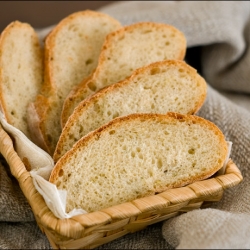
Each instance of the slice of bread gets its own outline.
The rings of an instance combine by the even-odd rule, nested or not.
[[[45,79],[42,91],[35,102],[30,104],[29,109],[29,123],[34,132],[34,137],[38,139],[37,144],[49,153],[53,154],[57,141],[61,132],[61,127],[60,120],[63,103],[65,98],[73,87],[91,74],[96,67],[101,49],[105,38],[107,34],[120,28],[121,24],[116,20],[105,14],[89,10],[85,10],[71,14],[59,22],[55,27],[48,35],[45,40]]]
[[[28,103],[32,102],[41,89],[43,80],[43,56],[38,37],[34,29],[29,24],[16,21],[14,21],[5,28],[1,34],[0,39],[0,102],[1,110],[4,114],[8,123],[12,125],[21,131],[31,140],[31,136],[27,122],[27,107]]]
[[[115,117],[127,115],[133,113],[158,113],[165,114],[170,111],[185,114],[193,114],[198,111],[205,100],[206,94],[206,82],[194,69],[183,61],[173,60],[169,60],[154,63],[136,70],[131,76],[124,80],[109,86],[97,92],[93,95],[83,101],[77,106],[64,127],[61,134],[53,157],[55,162],[72,147],[74,143],[89,132],[112,120]]]
[[[65,100],[61,119],[62,126],[64,126],[68,118],[72,113],[75,107],[88,96],[104,87],[122,80],[131,75],[134,70],[154,62],[172,59],[183,60],[186,52],[186,40],[184,34],[173,26],[161,23],[145,22],[140,22],[122,28],[116,31],[111,33],[107,36],[100,55],[98,65],[96,69],[89,80],[84,82],[77,86],[71,92]]]
[[[67,191],[66,211],[76,208],[81,208],[89,212],[103,209],[118,204],[130,201],[172,188],[180,187],[196,181],[208,178],[222,167],[227,155],[228,148],[223,134],[218,127],[209,121],[197,116],[168,113],[167,115],[155,114],[136,114],[115,118],[111,122],[88,134],[77,142],[72,149],[65,154],[57,163],[51,173],[50,182],[54,183],[59,189],[63,189]]]

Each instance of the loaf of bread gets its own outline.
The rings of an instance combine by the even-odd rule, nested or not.
[[[67,191],[66,211],[76,208],[81,208],[89,212],[103,209],[118,204],[130,201],[172,188],[180,187],[196,181],[208,178],[221,168],[226,158],[228,149],[223,133],[211,122],[200,117],[192,115],[183,115],[175,113],[169,113],[165,115],[159,114],[136,114],[115,118],[111,122],[88,134],[77,142],[57,163],[51,173],[50,182],[55,184],[58,189],[63,189]]]
[[[115,117],[127,115],[133,113],[158,113],[165,114],[170,111],[185,114],[192,114],[196,113],[204,102],[206,95],[206,82],[196,71],[196,70],[181,60],[167,60],[154,63],[136,70],[131,76],[124,80],[114,84],[110,85],[84,100],[77,106],[64,127],[61,134],[53,157],[55,162],[72,147],[74,143],[89,132],[112,120]]]
[[[2,32],[0,38],[0,107],[2,112],[3,112],[8,123],[12,125],[21,131],[31,140],[31,136],[29,128],[27,124],[27,105],[34,100],[36,96],[39,92],[42,86],[43,76],[43,59],[42,50],[40,46],[38,37],[34,29],[29,24],[16,21],[14,21],[7,26]]]
[[[183,60],[186,52],[186,40],[184,34],[173,26],[161,23],[145,22],[140,22],[122,28],[116,31],[111,33],[107,36],[100,55],[97,67],[88,81],[84,81],[73,89],[65,100],[62,113],[62,126],[64,126],[68,118],[72,113],[75,107],[84,99],[95,92],[104,87],[122,80],[131,75],[134,70],[136,69],[158,61],[173,59],[179,60]]]
[[[61,132],[61,127],[60,120],[63,101],[73,87],[87,77],[96,68],[100,52],[105,38],[107,34],[120,28],[121,24],[116,20],[106,14],[88,10],[74,13],[61,20],[45,39],[45,61],[44,84],[42,89],[35,102],[31,103],[29,107],[29,117],[28,121],[32,129],[34,138],[37,144],[52,155],[54,151],[57,141]]]

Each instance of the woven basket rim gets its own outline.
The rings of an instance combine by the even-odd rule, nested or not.
[[[110,207],[102,210],[85,214],[79,215],[66,219],[60,219],[56,217],[47,206],[42,196],[38,192],[35,187],[31,176],[24,164],[14,149],[13,141],[0,125],[0,152],[6,160],[10,168],[12,174],[18,181],[21,189],[29,203],[42,232],[44,227],[50,232],[56,232],[66,238],[80,238],[83,231],[87,232],[90,227],[92,232],[95,232],[95,227],[98,227],[98,232],[101,232],[103,224],[103,231],[105,225],[113,221],[112,226],[114,229],[122,225],[126,226],[131,217],[140,216],[140,214],[149,214],[157,222],[157,214],[154,214],[154,211],[163,211],[170,208],[176,209],[184,207],[191,200],[202,201],[204,197],[218,194],[222,192],[226,189],[238,185],[243,179],[241,172],[233,161],[229,158],[224,174],[211,177],[211,178],[195,182],[186,186],[167,190],[161,193],[139,199]],[[145,218],[145,223],[147,223],[148,218]],[[140,219],[140,224],[144,221]]]

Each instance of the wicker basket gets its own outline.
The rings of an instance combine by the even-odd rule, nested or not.
[[[31,207],[40,229],[45,233],[51,245],[55,249],[85,249],[94,248],[130,233],[143,229],[149,225],[162,221],[185,212],[205,206],[212,202],[220,200],[225,189],[232,187],[238,184],[242,181],[242,176],[239,170],[232,160],[228,161],[224,174],[220,175],[216,175],[206,180],[196,182],[184,187],[172,189],[152,196],[139,199],[99,211],[81,215],[75,216],[69,219],[59,219],[50,211],[41,195],[38,193],[33,184],[32,178],[14,149],[12,141],[8,134],[0,127],[0,152],[9,164],[11,172],[18,181],[21,188]]]

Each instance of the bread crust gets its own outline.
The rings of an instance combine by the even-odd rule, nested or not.
[[[84,79],[75,90],[70,93],[65,100],[61,119],[63,128],[67,120],[71,113],[78,104],[83,100],[97,91],[106,86],[114,83],[115,82],[105,83],[101,77],[102,72],[105,65],[109,60],[112,56],[110,51],[115,50],[115,46],[119,45],[119,40],[122,40],[125,35],[131,33],[136,30],[146,31],[151,29],[157,32],[163,30],[167,31],[178,36],[180,46],[179,44],[178,50],[172,58],[164,58],[164,55],[156,61],[162,61],[168,59],[183,60],[185,56],[186,52],[186,39],[183,33],[174,27],[170,25],[161,23],[147,22],[139,22],[134,24],[125,26],[107,35],[100,54],[98,64],[95,70],[89,79]],[[134,70],[143,66],[153,63],[154,61],[150,60],[145,64],[133,69]],[[130,75],[125,75],[123,78],[118,80],[119,81],[124,79]],[[127,45],[129,50],[130,46],[131,45]],[[147,55],[144,56],[147,57]]]
[[[63,167],[64,164],[68,162],[69,158],[76,152],[80,149],[88,146],[88,144],[102,136],[102,133],[106,133],[111,130],[115,129],[123,123],[129,122],[137,119],[143,122],[148,119],[163,121],[168,120],[169,122],[178,121],[184,121],[190,123],[190,124],[195,123],[199,123],[204,126],[209,128],[214,131],[215,134],[219,137],[220,143],[223,149],[224,149],[224,153],[222,158],[224,161],[228,152],[227,146],[224,135],[220,129],[213,123],[201,117],[194,115],[185,115],[178,113],[173,112],[169,112],[166,114],[150,114],[146,113],[142,114],[131,114],[126,116],[118,117],[112,120],[108,123],[89,133],[85,136],[80,139],[57,163],[51,174],[49,181],[55,183],[59,172]],[[217,166],[208,173],[204,174],[201,173],[201,178],[198,179],[207,178],[213,174],[221,168],[223,164],[223,160],[221,163],[222,164]]]
[[[38,36],[30,24],[17,21],[13,21],[2,32],[0,38],[0,103],[1,109],[5,116],[7,122],[19,129],[31,140],[31,132],[26,122],[26,109],[29,102],[34,100],[36,95],[40,90],[42,86],[43,58],[43,52],[40,46]],[[7,58],[4,58],[7,54],[12,52],[16,49],[20,53],[19,58],[15,60],[15,57],[6,65]],[[9,68],[13,68],[11,73],[6,73]],[[21,48],[17,43],[24,43]],[[16,105],[17,100],[21,101]],[[15,114],[19,112],[19,116]],[[16,65],[19,65],[17,69]],[[16,100],[12,97],[16,97]],[[22,36],[20,41],[20,36]]]
[[[101,140],[104,136],[107,141],[111,140],[113,141],[112,137],[117,133],[112,133],[112,131],[116,131],[120,128],[125,128],[129,123],[133,124],[129,127],[135,127],[137,132],[148,133],[145,129],[148,125],[142,125],[152,122],[164,124],[167,126],[175,126],[176,124],[185,123],[186,127],[187,127],[199,124],[199,129],[204,130],[212,131],[214,138],[218,139],[220,153],[214,152],[219,154],[220,159],[216,159],[213,166],[207,166],[206,170],[200,169],[200,171],[194,175],[180,179],[170,184],[166,182],[158,186],[151,192],[148,191],[143,194],[141,194],[136,198],[147,196],[151,194],[162,192],[170,188],[174,188],[181,187],[196,181],[205,179],[211,176],[222,167],[227,155],[228,148],[222,131],[213,123],[200,117],[193,115],[184,115],[177,113],[170,112],[165,115],[161,114],[133,114],[126,116],[116,118],[96,130],[91,132],[77,142],[57,163],[51,174],[49,181],[59,186],[59,176],[61,176],[63,172],[67,172],[67,175],[70,175],[70,171],[74,171],[75,165],[71,170],[63,168],[73,159],[80,158],[81,152],[87,152],[88,150],[92,150],[92,147],[96,141]],[[110,154],[116,154],[110,148]],[[86,166],[87,163],[82,163],[87,167],[91,168],[91,166]],[[133,160],[130,161],[131,165],[133,165]],[[62,182],[60,186],[64,185]],[[151,149],[155,151],[155,148]],[[92,165],[93,169],[94,165]]]
[[[56,48],[63,45],[59,45],[57,39],[63,30],[67,28],[70,29],[70,25],[75,24],[75,23],[87,26],[88,22],[91,18],[96,19],[96,24],[99,25],[102,21],[107,23],[113,30],[120,28],[121,24],[116,20],[106,14],[90,10],[84,10],[72,14],[61,20],[49,34],[45,37],[44,54],[44,82],[38,98],[29,108],[31,112],[30,114],[36,114],[36,119],[29,117],[30,126],[33,130],[33,137],[40,141],[36,142],[51,155],[53,154],[56,144],[61,132],[61,120],[60,120],[63,101],[65,97],[64,92],[73,87],[70,84],[74,86],[73,81],[69,81],[62,86],[57,86],[57,78],[60,73],[60,69],[56,74],[55,71],[60,67],[56,65],[57,59]],[[81,39],[86,42],[86,48],[85,46],[86,53],[81,56],[82,61],[89,59],[84,57],[90,49],[89,47],[94,41],[91,40],[95,39],[83,29],[79,35],[82,35]],[[87,77],[92,71],[90,66],[86,64],[84,69],[80,70],[86,73],[82,78]],[[65,58],[65,61],[71,65],[71,58]],[[91,58],[92,62],[91,67],[97,60],[97,58]],[[65,49],[72,49],[69,44],[64,45],[69,47]],[[99,49],[97,48],[91,50],[96,51]],[[46,112],[39,111],[42,109],[46,111]],[[42,98],[45,102],[41,102]],[[102,41],[103,37],[99,39]],[[82,80],[81,78],[77,84]],[[93,27],[94,29],[98,27]]]
[[[112,96],[107,100],[113,99],[120,90],[126,93],[130,90],[135,82],[137,86],[143,86],[138,79],[142,77],[150,76],[152,71],[156,69],[165,70],[173,68],[179,70],[186,70],[193,77],[194,85],[199,91],[199,95],[195,96],[186,114],[195,114],[200,108],[204,102],[206,97],[206,83],[204,79],[198,74],[196,70],[187,64],[183,61],[179,60],[168,60],[166,61],[156,62],[144,67],[135,70],[133,74],[124,80],[117,83],[112,84],[98,91],[81,102],[79,104],[69,118],[66,124],[63,129],[56,147],[53,158],[56,163],[65,150],[66,144],[69,144],[69,138],[72,133],[72,128],[74,128],[74,131],[78,131],[80,126],[85,127],[84,123],[80,122],[80,120],[87,120],[82,118],[88,111],[88,108],[104,98],[109,95]],[[137,93],[135,92],[132,101],[138,105],[135,106],[143,106],[143,103],[140,103],[141,99],[137,98],[138,94],[141,98],[144,92]],[[93,113],[93,117],[88,119],[95,121],[98,121],[100,115],[96,113]],[[131,99],[128,98],[123,100],[118,99],[123,102],[121,104],[127,106]],[[177,111],[175,110],[167,110],[167,103],[161,103],[161,106],[166,108],[166,112],[169,111]],[[113,113],[119,113],[118,111],[120,107],[113,106]],[[138,113],[132,108],[130,112],[133,113]],[[154,112],[158,112],[157,103]],[[78,139],[80,139],[80,137],[86,135],[81,133]],[[103,106],[103,112],[106,112],[105,106]],[[147,112],[152,113],[152,110],[147,110]],[[189,93],[190,89],[187,89],[188,94]],[[166,90],[160,89],[161,92]],[[131,93],[126,95],[129,97]],[[154,91],[159,92],[159,89]],[[178,108],[176,103],[176,109]],[[83,128],[82,131],[86,131]],[[142,99],[146,99],[146,97]]]

